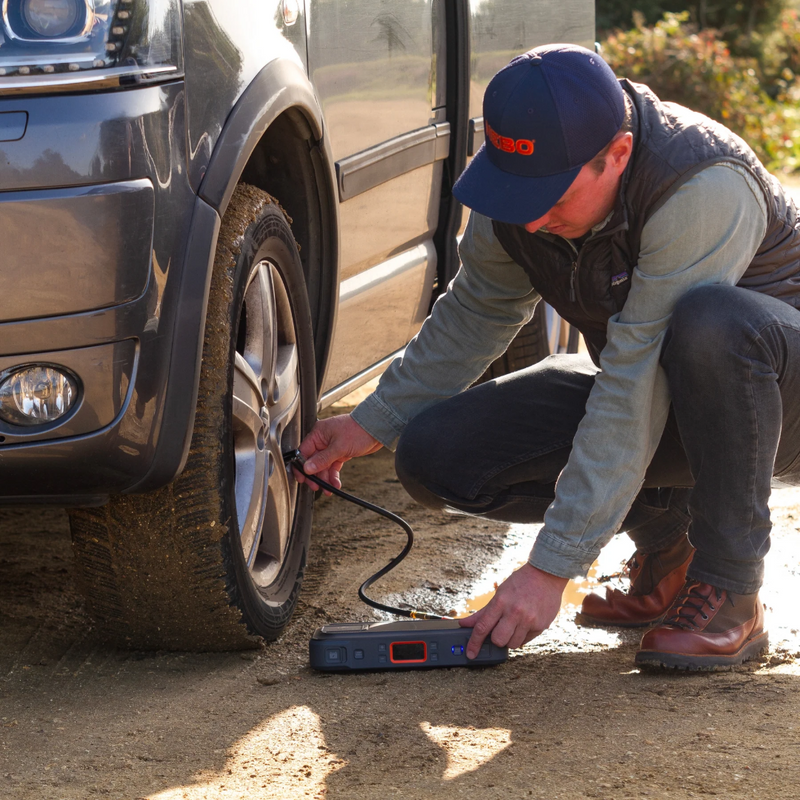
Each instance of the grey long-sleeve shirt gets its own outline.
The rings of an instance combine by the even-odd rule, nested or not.
[[[567,578],[585,574],[603,545],[616,533],[641,486],[645,471],[662,436],[671,400],[659,360],[662,343],[676,300],[690,288],[705,284],[738,283],[766,233],[767,216],[765,200],[756,180],[741,167],[725,163],[706,168],[684,184],[643,228],[638,264],[633,271],[630,293],[621,312],[610,318],[599,372],[574,441],[571,456],[558,481],[555,495],[528,561],[544,571]],[[406,422],[425,408],[468,387],[508,345],[522,325],[531,318],[539,297],[524,271],[513,262],[496,239],[489,219],[472,213],[460,247],[461,268],[417,335],[384,375],[376,391],[354,410],[353,418],[381,443],[393,448]]]

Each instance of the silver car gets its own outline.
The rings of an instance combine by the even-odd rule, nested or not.
[[[314,496],[287,473],[282,454],[296,447],[321,410],[382,371],[417,331],[435,298],[458,268],[456,245],[465,217],[449,188],[482,141],[481,94],[491,75],[517,53],[551,40],[593,45],[595,5],[587,0],[166,0],[1,0],[0,54],[0,503],[56,503],[69,508],[78,573],[91,612],[111,641],[138,648],[215,649],[242,647],[280,635],[295,608],[308,552]],[[559,346],[557,327],[541,313],[494,371],[525,365]]]

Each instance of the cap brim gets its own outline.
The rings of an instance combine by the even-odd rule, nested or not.
[[[477,212],[499,222],[523,225],[544,216],[558,201],[574,181],[582,167],[580,166],[566,172],[540,177],[521,176],[503,171],[491,163],[486,153],[484,143],[454,185],[453,193],[460,202]]]

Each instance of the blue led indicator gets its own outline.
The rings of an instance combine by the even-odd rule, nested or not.
[[[454,645],[451,647],[451,651],[453,655],[463,655],[464,651],[464,646],[462,645]]]

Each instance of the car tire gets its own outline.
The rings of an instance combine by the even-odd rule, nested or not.
[[[504,354],[492,363],[478,382],[481,383],[519,370],[533,365],[551,354],[562,353],[577,353],[579,349],[580,337],[578,330],[558,316],[556,312],[542,301],[538,303],[533,318],[521,329]]]
[[[261,638],[274,639],[284,630],[295,608],[306,562],[312,520],[313,492],[293,479],[281,453],[295,449],[316,419],[316,391],[312,328],[305,279],[289,220],[269,194],[242,184],[235,191],[221,225],[208,303],[202,365],[191,449],[184,470],[170,485],[148,494],[115,496],[104,507],[74,510],[70,514],[78,577],[89,610],[109,640],[136,649],[225,650],[257,646]]]

